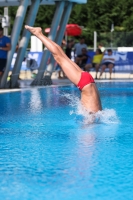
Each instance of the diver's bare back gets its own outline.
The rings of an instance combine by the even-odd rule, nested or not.
[[[100,98],[99,93],[98,91],[95,83],[91,83],[87,85],[82,89],[81,94],[81,101],[84,107],[90,112],[95,113],[99,111],[100,110],[102,110],[102,107]]]

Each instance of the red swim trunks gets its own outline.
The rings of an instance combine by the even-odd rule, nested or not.
[[[81,91],[83,87],[91,83],[95,83],[94,79],[93,78],[90,73],[86,72],[82,72],[81,75],[81,77],[79,82],[77,86]]]

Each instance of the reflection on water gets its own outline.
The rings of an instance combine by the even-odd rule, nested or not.
[[[38,90],[31,90],[31,96],[29,100],[29,102],[31,110],[33,110],[33,112],[35,112],[41,109],[42,109],[42,102],[40,97],[39,92]]]

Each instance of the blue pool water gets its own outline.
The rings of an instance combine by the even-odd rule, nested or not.
[[[101,97],[103,108],[105,112],[101,114],[103,119],[101,122],[88,125],[85,123],[83,117],[78,113],[77,104],[80,94],[77,88],[73,86],[69,86],[40,88],[36,88],[14,92],[0,94],[0,199],[5,200],[98,200],[133,200],[133,82],[117,82],[113,83],[97,83]]]

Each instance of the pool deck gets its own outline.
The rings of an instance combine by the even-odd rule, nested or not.
[[[34,79],[32,78],[31,77],[31,73],[25,74],[26,73],[21,73],[19,82],[20,88],[12,89],[0,89],[0,93],[11,92],[19,91],[21,90],[28,89],[32,89],[36,87],[36,88],[39,87],[48,87],[68,85],[72,85],[73,84],[69,81],[70,80],[66,78],[58,79],[58,75],[57,72],[54,72],[52,75],[52,80],[53,84],[50,86],[32,86],[30,85]],[[110,81],[109,77],[108,79],[109,75],[107,72],[106,75],[104,73],[103,76],[100,80],[95,80],[95,82],[119,82],[117,81],[122,82],[133,82],[133,74],[123,74],[125,73],[120,74],[116,73],[112,75],[112,79]],[[91,73],[94,78],[95,76],[95,72],[89,72]]]

